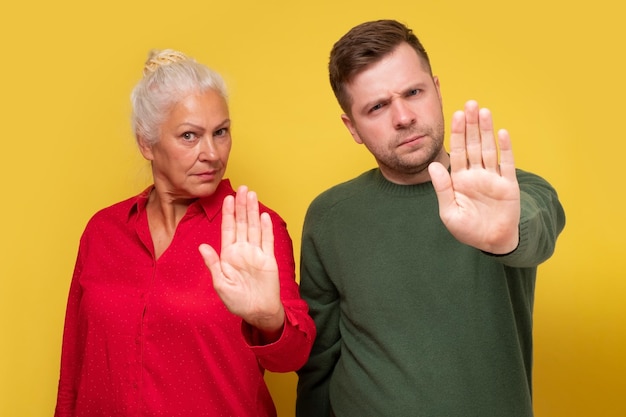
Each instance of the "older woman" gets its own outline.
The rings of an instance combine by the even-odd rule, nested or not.
[[[235,192],[224,175],[231,147],[230,121],[224,83],[218,74],[177,51],[167,50],[151,54],[146,64],[143,77],[132,93],[133,125],[141,154],[151,162],[154,184],[139,195],[99,211],[90,220],[82,236],[67,305],[56,416],[238,416],[274,416],[276,411],[263,378],[264,369],[279,372],[295,371],[306,362],[316,330],[296,285],[292,245],[284,221],[274,212],[258,203],[256,195],[243,186]]]

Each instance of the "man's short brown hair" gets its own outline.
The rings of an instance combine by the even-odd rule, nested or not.
[[[400,22],[393,20],[377,20],[363,23],[354,27],[335,43],[331,51],[329,63],[329,76],[332,89],[343,111],[350,116],[351,98],[347,92],[346,87],[356,75],[391,52],[402,42],[408,43],[417,53],[428,70],[432,74],[429,58],[426,51],[413,31]]]

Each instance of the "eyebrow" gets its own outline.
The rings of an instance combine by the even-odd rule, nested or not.
[[[365,103],[362,107],[361,112],[367,114],[375,105],[383,103],[387,103],[392,99],[388,96],[383,97],[381,96],[380,98],[376,98]]]
[[[193,122],[186,121],[182,123],[180,123],[177,127],[177,128],[186,127],[191,127],[197,129],[204,129],[204,127],[197,124]],[[212,129],[218,129],[231,124],[231,120],[230,118],[226,118]]]
[[[230,118],[226,118],[220,123],[216,125],[216,128],[220,128],[231,124],[231,120]]]
[[[380,96],[374,99],[370,100],[363,105],[361,111],[367,113],[374,105],[382,103],[389,103],[395,94],[392,95]],[[402,91],[401,96],[405,96],[409,92],[415,90],[425,90],[428,85],[428,83],[421,81],[419,81],[406,88]]]

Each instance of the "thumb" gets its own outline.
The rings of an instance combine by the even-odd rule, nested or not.
[[[447,208],[454,206],[455,202],[454,193],[450,174],[446,168],[439,162],[433,162],[428,167],[429,174],[438,199],[440,214]]]
[[[219,257],[216,252],[214,248],[207,244],[201,244],[198,248],[200,253],[203,258],[205,264],[210,271],[213,277],[218,277],[221,275],[222,271]]]

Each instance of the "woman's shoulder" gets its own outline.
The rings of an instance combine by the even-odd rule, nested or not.
[[[115,203],[100,209],[94,213],[88,222],[87,227],[93,227],[112,222],[127,221],[132,215],[145,207],[145,203],[149,194],[149,189],[137,195]]]

